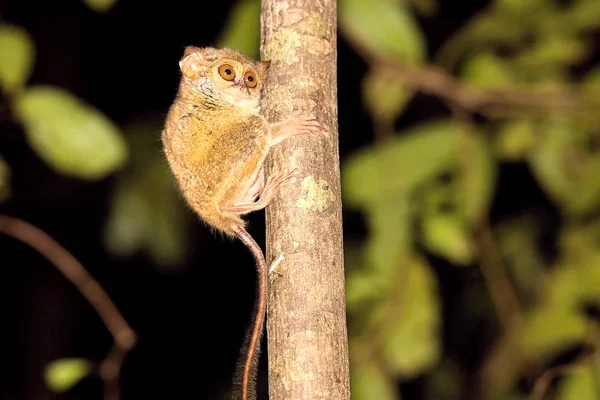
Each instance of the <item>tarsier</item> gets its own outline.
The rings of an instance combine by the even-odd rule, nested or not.
[[[256,397],[255,378],[266,309],[268,269],[262,250],[246,230],[243,215],[266,207],[281,187],[291,182],[298,171],[281,171],[272,175],[265,181],[265,159],[271,148],[289,137],[319,132],[323,128],[312,115],[297,113],[280,123],[269,123],[261,114],[261,92],[267,78],[270,61],[253,61],[233,49],[199,48],[188,45],[179,63],[182,75],[177,96],[168,113],[162,136],[164,150],[171,169],[187,202],[203,221],[215,230],[239,239],[249,248],[256,262],[258,281],[257,300],[253,323],[249,329],[245,351],[238,365],[235,399],[250,400]]]

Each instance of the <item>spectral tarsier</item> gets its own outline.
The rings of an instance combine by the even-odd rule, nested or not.
[[[245,229],[241,215],[265,208],[275,196],[280,188],[293,180],[297,171],[282,171],[270,176],[264,182],[264,161],[271,147],[292,136],[319,132],[322,128],[314,116],[296,113],[281,123],[271,124],[260,113],[261,90],[265,84],[270,61],[254,61],[231,49],[200,48],[188,46],[179,63],[182,74],[178,94],[168,114],[162,136],[164,150],[173,173],[187,202],[207,225],[227,235],[236,237],[248,247],[255,259],[258,277],[257,302],[254,313],[254,321],[248,332],[247,342],[238,366],[235,399],[251,400],[256,398],[255,378],[266,309],[268,268],[261,249]]]

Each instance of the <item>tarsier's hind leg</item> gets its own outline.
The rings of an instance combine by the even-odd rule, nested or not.
[[[292,181],[295,177],[297,173],[295,169],[291,171],[286,170],[282,172],[269,176],[260,195],[259,200],[255,201],[227,203],[221,205],[221,209],[226,213],[239,214],[244,214],[265,208],[272,200],[280,189]],[[250,192],[248,198],[253,200],[256,196],[250,196]]]

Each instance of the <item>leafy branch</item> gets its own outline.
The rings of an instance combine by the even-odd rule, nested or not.
[[[576,85],[558,84],[553,85],[517,84],[507,88],[486,88],[460,81],[440,67],[433,65],[421,65],[400,60],[391,60],[379,57],[345,35],[348,42],[370,65],[374,69],[398,80],[409,89],[437,97],[445,101],[450,108],[458,107],[466,112],[480,114],[493,119],[515,117],[531,116],[546,117],[554,112],[559,112],[591,118],[600,118],[600,90]]]
[[[440,356],[439,336],[427,334],[441,315],[433,313],[433,323],[426,326],[382,307],[404,288],[390,279],[392,269],[406,270],[412,256],[424,251],[457,266],[478,266],[482,282],[459,297],[461,322],[466,325],[488,324],[494,311],[502,329],[493,328],[497,339],[471,378],[466,378],[451,395],[446,384],[437,389],[444,398],[465,398],[465,388],[476,386],[477,397],[485,399],[526,396],[517,384],[521,376],[530,382],[553,356],[585,341],[584,333],[591,317],[580,311],[583,300],[600,299],[599,276],[591,266],[600,261],[597,240],[582,240],[596,224],[600,200],[600,150],[597,137],[600,108],[600,66],[592,67],[592,32],[600,28],[600,3],[594,0],[579,0],[571,2],[493,0],[449,37],[437,55],[427,53],[427,39],[414,13],[429,18],[417,5],[419,0],[402,2],[345,0],[340,2],[340,28],[344,40],[369,66],[362,85],[363,103],[372,120],[376,144],[361,149],[346,160],[343,173],[346,206],[358,208],[365,214],[369,233],[361,257],[350,258],[347,296],[354,336],[353,357],[368,354],[354,375],[356,399],[369,399],[374,392],[387,399],[400,399],[395,381],[412,377],[403,370],[392,370],[382,355],[392,354],[399,360],[410,358],[416,348],[435,357],[412,359],[410,368],[434,384],[437,375],[452,374],[453,354]],[[512,224],[492,226],[489,214],[496,190],[496,180],[503,163],[517,161],[528,166],[540,187],[556,205],[563,222],[557,240],[571,240],[571,249],[561,249],[558,259],[549,266],[537,233],[521,215],[506,217]],[[445,103],[451,116],[397,131],[396,123],[416,93],[432,96]],[[398,326],[394,347],[358,340],[373,319],[388,319]],[[436,291],[421,291],[410,298],[415,307],[437,300]],[[567,378],[559,386],[569,386],[570,395],[558,390],[558,400],[587,389],[588,382],[574,384]],[[406,203],[414,205],[414,212],[394,220]],[[397,234],[402,225],[411,227],[408,235]],[[585,76],[575,79],[574,72],[585,71]],[[402,338],[400,332],[414,332]],[[461,326],[463,332],[475,327]]]
[[[20,219],[0,214],[0,232],[12,237],[25,243],[37,251],[56,267],[77,289],[82,295],[93,307],[113,337],[114,344],[107,356],[101,363],[99,373],[105,385],[105,400],[119,400],[119,378],[121,367],[126,355],[135,345],[137,340],[135,332],[127,323],[109,296],[100,285],[86,270],[81,263],[62,246],[40,229]]]

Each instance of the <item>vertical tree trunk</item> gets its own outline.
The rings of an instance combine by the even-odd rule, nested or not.
[[[267,260],[274,261],[283,251],[285,259],[270,276],[267,331],[269,363],[269,392],[271,400],[326,400],[349,399],[349,370],[345,310],[339,157],[337,129],[337,45],[336,0],[262,0],[262,59],[272,61],[265,93],[265,114],[270,121],[280,121],[296,110],[312,112],[327,129],[327,133],[292,138],[274,148],[269,159],[268,172],[297,168],[299,172],[297,182],[284,188],[279,197],[267,208]]]

